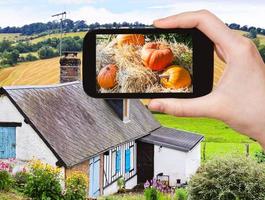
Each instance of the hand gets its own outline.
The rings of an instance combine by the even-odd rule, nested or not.
[[[231,30],[220,20],[214,15],[208,11],[202,10],[203,11],[188,12],[154,21],[154,26],[161,28],[191,28],[196,27],[207,35],[214,43],[217,54],[226,64],[225,70],[217,86],[214,91],[207,95],[202,97],[191,99],[157,99],[153,100],[148,104],[151,110],[163,112],[176,116],[195,117],[207,117],[219,119],[230,125],[234,129],[256,140],[265,148],[265,65],[257,49],[252,41],[238,34]]]

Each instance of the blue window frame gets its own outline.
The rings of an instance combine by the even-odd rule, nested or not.
[[[0,159],[16,158],[16,127],[0,127]]]
[[[130,157],[130,149],[126,149],[125,152],[125,173],[129,173],[130,171],[131,166],[129,165],[131,165],[130,160],[131,160]]]

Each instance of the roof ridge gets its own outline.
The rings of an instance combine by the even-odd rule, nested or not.
[[[72,82],[62,83],[50,85],[30,85],[14,86],[3,86],[2,88],[6,90],[12,90],[27,89],[41,89],[56,88],[69,85],[74,85],[82,82],[80,81],[76,81]]]

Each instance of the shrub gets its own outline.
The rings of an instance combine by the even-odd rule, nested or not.
[[[38,58],[32,54],[30,52],[25,58],[26,61],[34,61],[38,60]]]
[[[189,199],[194,200],[200,199],[201,200],[205,200],[212,199],[210,200],[229,199],[234,199],[247,200],[251,199],[260,200],[264,200],[265,196],[265,167],[263,164],[259,164],[254,160],[250,158],[243,157],[237,156],[231,156],[229,157],[220,157],[209,161],[200,167],[196,174],[192,177],[189,183],[188,187]]]
[[[16,64],[17,64],[19,57],[19,52],[16,50],[12,50],[14,51],[4,51],[1,56],[2,58],[1,57],[2,61],[1,59],[1,65],[12,66]]]
[[[125,192],[125,179],[122,177],[118,179],[117,184],[119,188],[119,192]]]
[[[146,188],[144,191],[145,200],[158,200],[158,192],[155,188],[151,187],[150,188]]]
[[[52,58],[53,57],[58,56],[58,52],[55,51],[52,47],[44,46],[42,47],[41,47],[38,51],[39,58],[42,59]]]
[[[10,190],[11,187],[13,183],[13,180],[11,175],[8,171],[4,170],[0,170],[0,191],[6,191]]]
[[[255,153],[255,157],[258,163],[265,163],[265,153],[262,149],[261,151],[256,151]]]
[[[19,171],[21,172],[17,172],[14,176],[15,185],[16,189],[20,192],[24,192],[25,187],[28,179],[29,175],[26,171]]]
[[[88,180],[87,175],[81,172],[74,172],[66,181],[66,187],[65,200],[85,200],[87,195]]]
[[[28,176],[25,188],[25,194],[26,194],[30,197],[37,200],[57,200],[62,199],[61,191],[60,178],[60,169],[55,167],[53,167],[47,164],[45,164],[38,160],[35,160],[30,162],[29,167],[29,176]]]
[[[188,194],[187,190],[183,188],[178,188],[180,189],[176,189],[175,192],[175,200],[187,200],[188,198]]]

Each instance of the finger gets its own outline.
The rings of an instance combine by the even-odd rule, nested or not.
[[[201,11],[187,12],[168,17],[154,21],[154,26],[161,28],[197,28],[200,30],[210,38],[213,42],[221,47],[221,48],[229,50],[230,49],[234,46],[235,41],[234,40],[235,34],[219,19],[213,14],[208,11],[204,10]]]
[[[149,110],[156,111],[166,113],[172,115],[184,117],[216,117],[215,114],[214,108],[215,108],[213,99],[210,94],[206,96],[192,99],[157,99],[151,100],[151,101],[148,106]]]
[[[225,63],[226,63],[226,56],[224,52],[221,48],[220,46],[216,45],[215,46],[215,51],[217,56]]]

